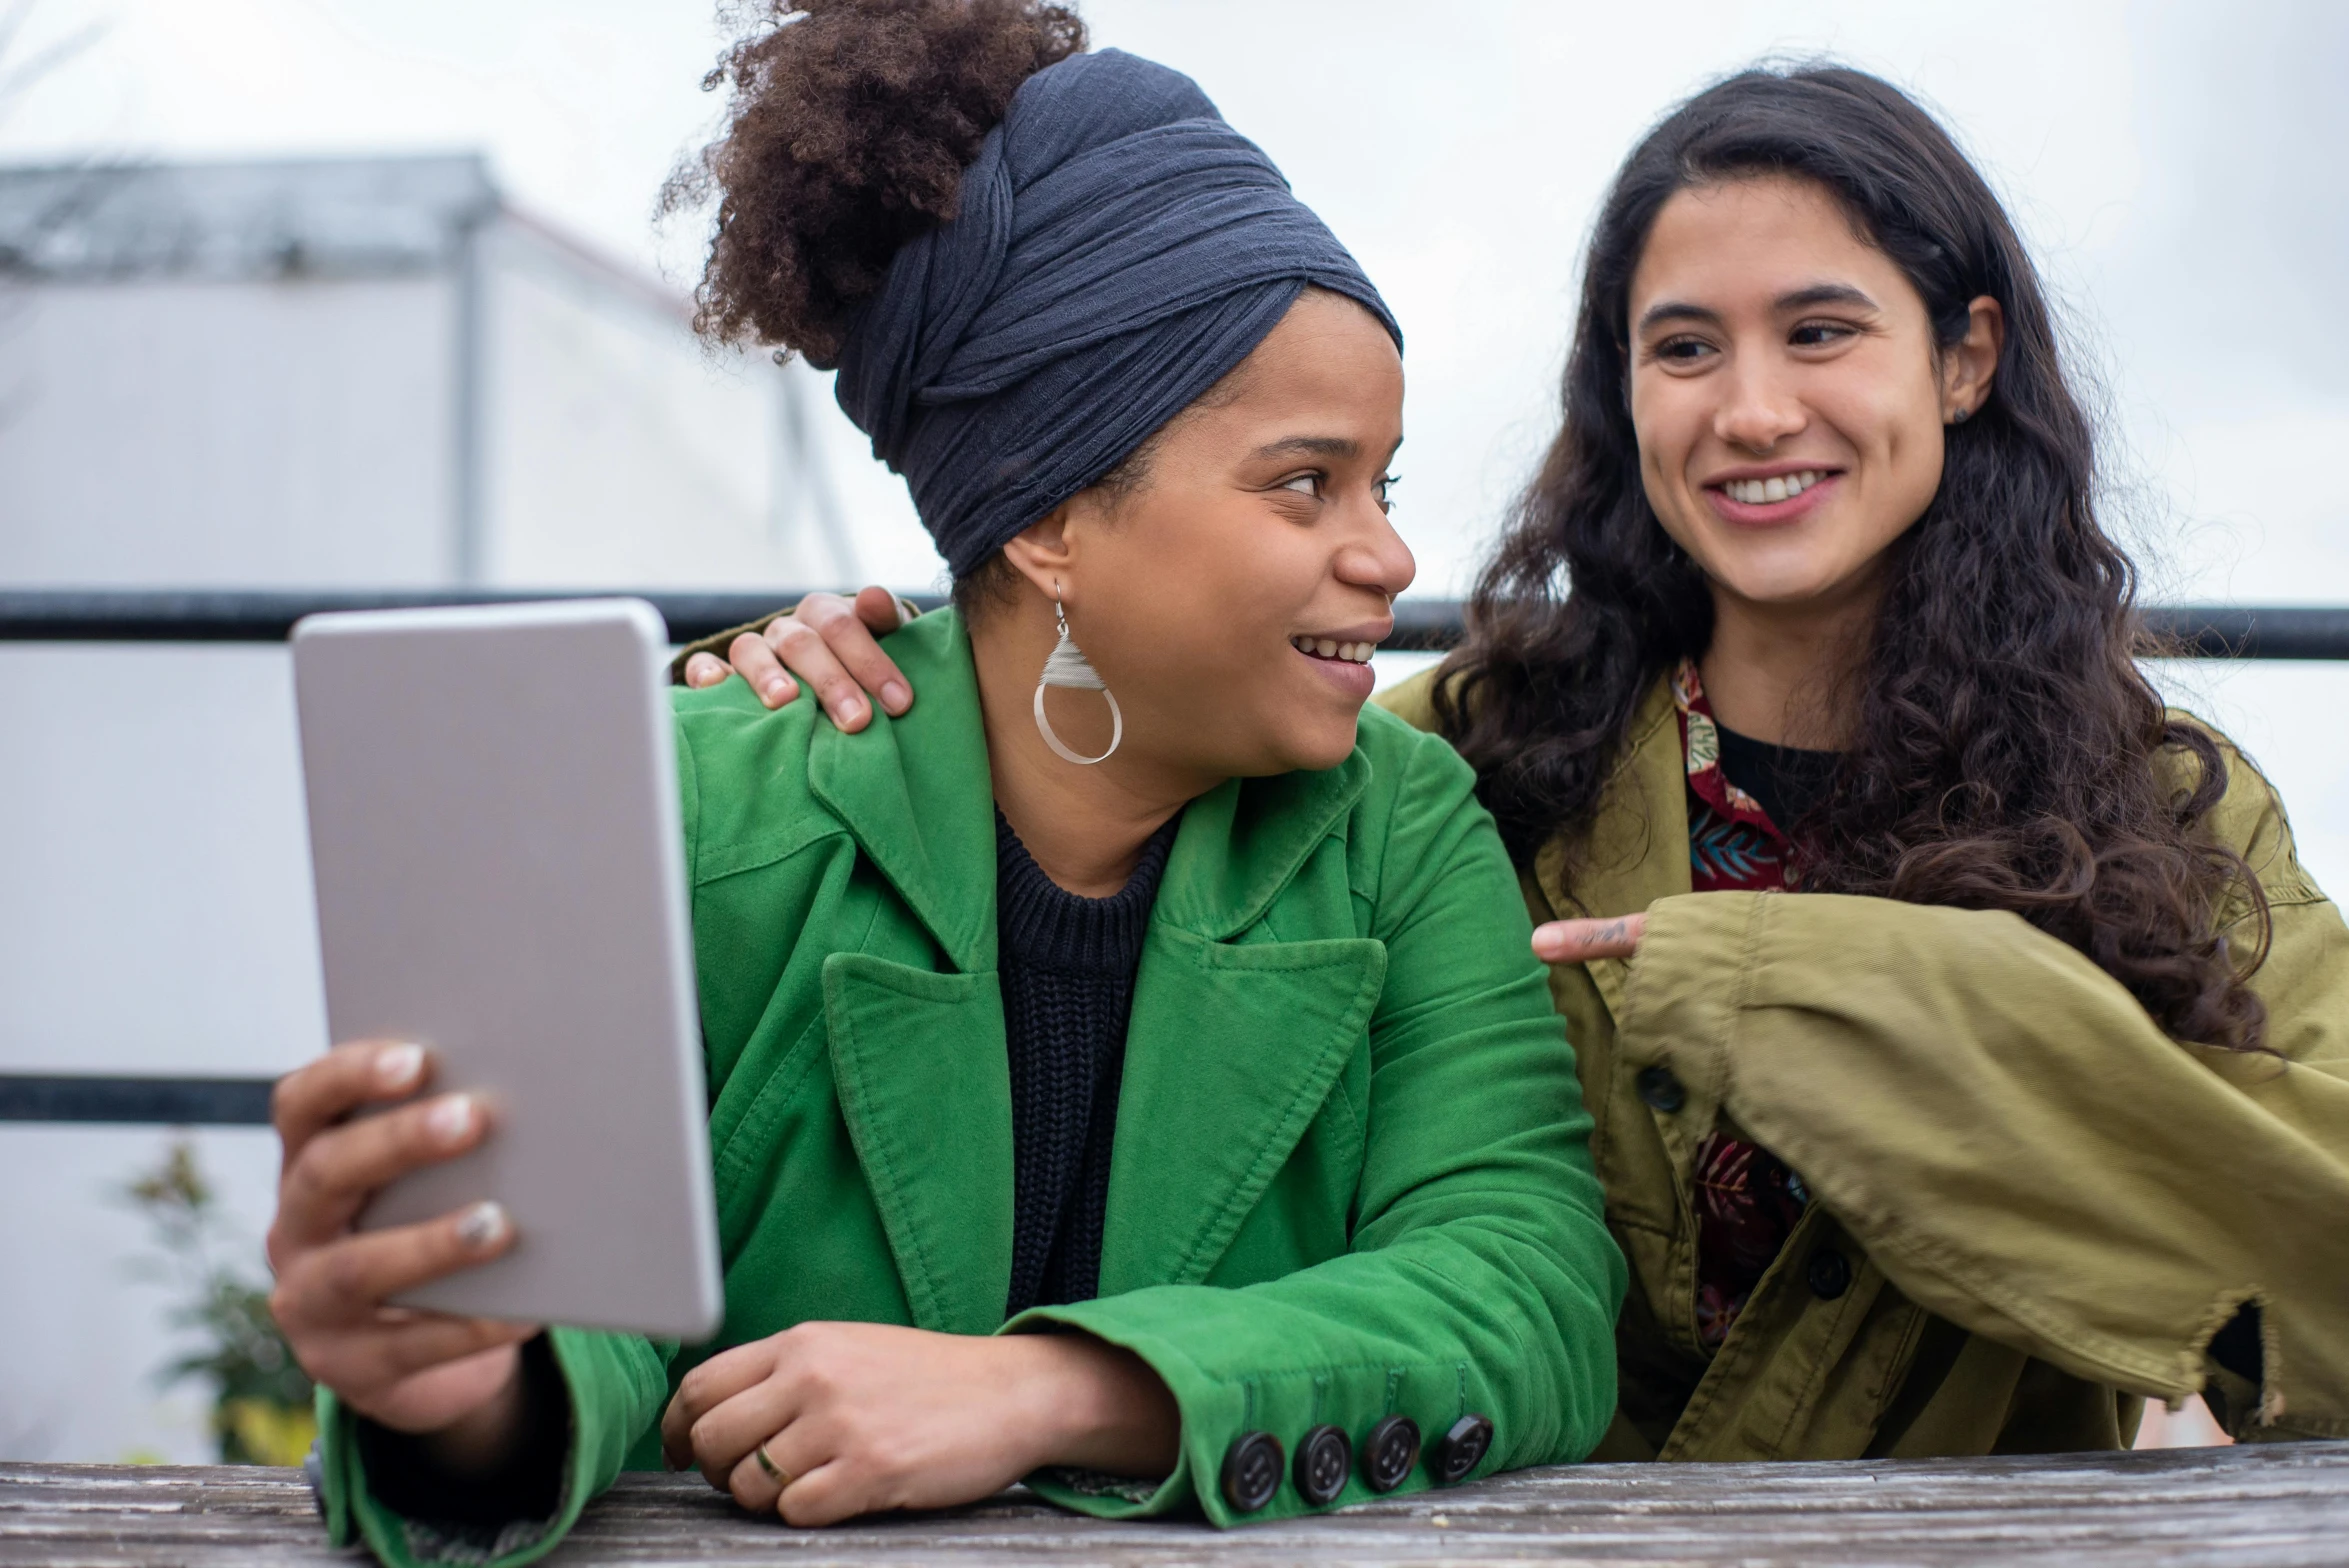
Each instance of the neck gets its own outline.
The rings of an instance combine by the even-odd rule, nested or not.
[[[1716,720],[1732,731],[1769,744],[1815,750],[1837,750],[1847,746],[1854,717],[1847,697],[1850,677],[1858,671],[1882,592],[1872,583],[1832,604],[1772,605],[1742,599],[1715,585],[1715,631],[1698,669]]]
[[[970,630],[995,802],[1040,869],[1059,887],[1085,897],[1107,897],[1126,885],[1150,836],[1188,802],[1222,781],[1153,761],[1135,742],[1133,715],[1129,713],[1126,742],[1108,761],[1090,767],[1071,764],[1047,748],[1033,720],[1033,696],[1039,675],[1058,638],[1048,603],[1039,617],[1025,594],[1019,606],[994,606]],[[1055,728],[1062,704],[1101,703],[1098,693],[1080,693],[1054,699]]]

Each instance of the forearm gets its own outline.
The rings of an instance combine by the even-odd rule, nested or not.
[[[2245,1299],[2257,1299],[2299,1392],[2293,1401],[2321,1422],[2349,1416],[2349,1350],[2337,1315],[2337,1281],[2348,1276],[2349,1088],[2321,1039],[2301,1061],[2191,1049],[2166,1038],[2127,992],[2077,952],[2005,915],[1816,895],[1702,894],[1656,904],[1618,1024],[1625,1071],[1664,1068],[1679,1080],[1686,1101],[1658,1121],[1683,1170],[1691,1145],[1725,1117],[1786,1160],[1903,1292],[1938,1314],[2086,1377],[2170,1398],[2201,1387],[2206,1343]],[[2271,1002],[2280,1036],[2338,1027],[2340,963],[2292,953],[2304,982]],[[2278,926],[2279,949],[2337,942],[2328,905],[2319,918]]]
[[[1009,1335],[999,1342],[1023,1369],[1015,1375],[1025,1398],[1024,1428],[1030,1445],[1030,1469],[1051,1465],[1136,1477],[1164,1477],[1175,1467],[1181,1423],[1178,1405],[1164,1381],[1139,1357],[1085,1333]]]
[[[1333,1426],[1353,1448],[1356,1461],[1334,1502],[1358,1502],[1391,1488],[1414,1490],[1461,1477],[1443,1472],[1443,1439],[1465,1419],[1487,1421],[1489,1446],[1467,1455],[1473,1473],[1582,1458],[1602,1433],[1614,1405],[1612,1319],[1619,1287],[1605,1268],[1575,1268],[1547,1239],[1470,1224],[1419,1233],[1388,1247],[1335,1259],[1281,1279],[1239,1288],[1159,1286],[1082,1304],[1036,1309],[1012,1327],[1059,1323],[1130,1349],[1162,1378],[1181,1411],[1179,1450],[1166,1484],[1152,1493],[1081,1495],[1047,1477],[1039,1484],[1058,1501],[1101,1514],[1157,1513],[1196,1501],[1217,1524],[1300,1513],[1315,1504],[1285,1481],[1260,1513],[1236,1506],[1222,1485],[1237,1440],[1253,1433],[1268,1434],[1292,1460],[1308,1433]],[[1408,1421],[1423,1447],[1417,1460],[1373,1483],[1366,1455],[1372,1437],[1390,1417]],[[1593,1222],[1593,1247],[1607,1245]]]

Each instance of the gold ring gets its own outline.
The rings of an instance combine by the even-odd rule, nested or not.
[[[763,1442],[754,1448],[754,1456],[760,1468],[767,1477],[782,1487],[787,1488],[791,1478],[776,1465],[767,1452]]]

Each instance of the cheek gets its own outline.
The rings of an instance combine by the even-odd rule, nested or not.
[[[1860,521],[1868,542],[1879,549],[1907,531],[1931,503],[1943,478],[1946,449],[1937,400],[1929,386],[1920,394],[1914,387],[1886,387],[1880,397],[1851,399],[1842,410],[1826,410],[1873,469],[1858,496],[1866,513]]]
[[[1643,488],[1652,508],[1672,536],[1686,547],[1690,507],[1695,500],[1688,481],[1687,467],[1703,423],[1703,415],[1686,388],[1662,375],[1634,376],[1631,400],[1631,413],[1638,450]]]
[[[1264,662],[1265,625],[1285,625],[1293,545],[1251,499],[1159,497],[1125,521],[1101,557],[1103,637],[1125,652],[1138,679],[1167,687],[1170,698],[1183,691],[1198,693]],[[1215,681],[1197,679],[1213,672]]]

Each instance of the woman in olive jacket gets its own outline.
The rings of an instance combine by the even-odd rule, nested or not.
[[[1630,155],[1593,229],[1559,435],[1470,607],[1470,639],[1443,667],[1382,699],[1462,749],[1511,849],[1596,1123],[1592,1150],[1633,1282],[1618,1329],[1620,1407],[1600,1457],[1687,1459],[1833,1458],[2107,1448],[2131,1441],[2145,1400],[2202,1396],[2239,1438],[2349,1435],[2349,928],[2297,862],[2282,805],[2250,763],[2206,726],[2164,707],[2140,673],[2130,564],[2097,524],[2095,455],[2030,260],[1989,188],[1933,119],[1884,82],[1843,69],[1743,73],[1681,106]],[[850,676],[888,698],[890,675],[847,607],[830,600],[729,646],[754,686],[784,695],[778,652],[830,703]],[[856,611],[893,625],[885,597]]]
[[[550,1549],[623,1465],[693,1464],[745,1506],[801,1524],[978,1499],[1022,1478],[1073,1508],[1125,1516],[1191,1508],[1224,1525],[1583,1455],[1606,1428],[1623,1260],[1603,1226],[1573,1065],[1493,826],[1453,750],[1362,703],[1411,558],[1386,517],[1387,464],[1401,438],[1400,334],[1354,262],[1185,77],[1127,55],[1078,53],[1074,20],[1049,7],[840,6],[762,31],[735,52],[736,127],[709,160],[727,195],[703,301],[711,322],[839,362],[843,400],[902,473],[958,577],[961,606],[906,628],[891,650],[928,695],[919,712],[846,732],[807,704],[772,714],[740,687],[679,695],[678,740],[727,1307],[712,1345],[404,1313],[386,1299],[517,1244],[498,1207],[357,1235],[350,1221],[386,1180],[494,1137],[490,1108],[451,1094],[352,1122],[362,1102],[412,1097],[430,1073],[415,1046],[354,1041],[286,1080],[277,1099],[287,1164],[271,1241],[277,1319],[320,1388],[322,1503],[335,1540],[361,1539],[386,1561],[525,1561]],[[957,192],[796,159],[806,146],[900,161],[922,125],[969,170]],[[959,214],[900,235],[885,274],[855,265],[921,201]],[[1002,123],[971,128],[969,105],[992,100]]]

